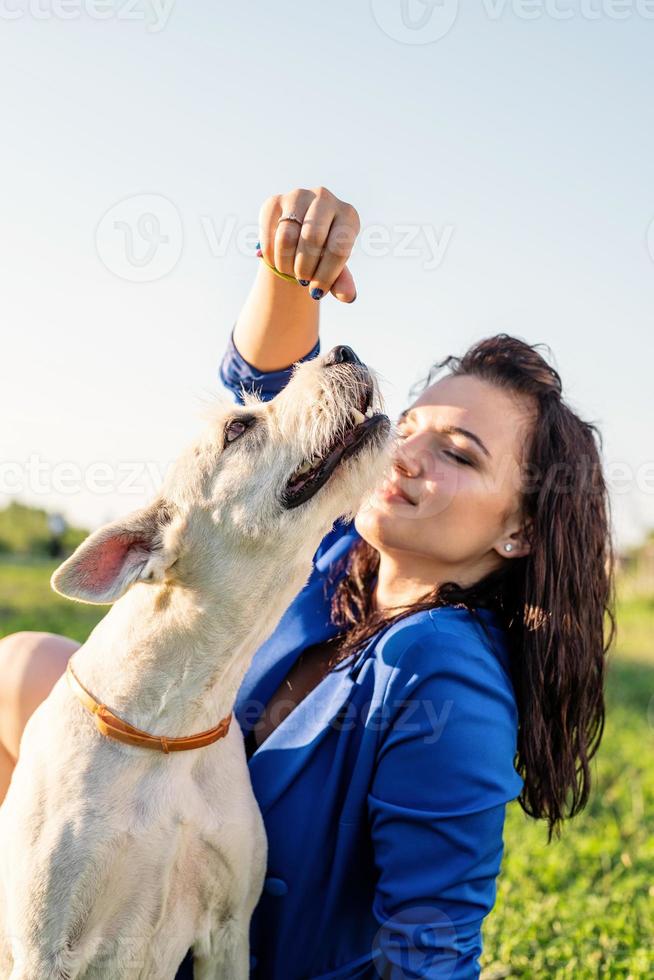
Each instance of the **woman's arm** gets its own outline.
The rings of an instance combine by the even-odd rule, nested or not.
[[[523,784],[513,765],[517,727],[517,715],[510,681],[494,655],[473,638],[471,629],[457,630],[456,613],[437,611],[431,625],[446,617],[452,632],[438,628],[413,643],[401,655],[384,700],[383,736],[368,800],[371,834],[378,874],[373,912],[380,926],[374,950],[380,975],[471,980],[478,977],[482,919],[492,908],[502,853],[502,833],[506,803],[517,796]]]
[[[308,354],[318,342],[319,316],[319,299],[330,291],[340,301],[351,302],[357,297],[354,281],[346,265],[360,226],[357,211],[324,188],[310,190],[297,189],[289,193],[268,198],[260,212],[260,238],[262,258],[255,281],[236,323],[233,334],[234,345],[243,358],[259,372],[274,372],[288,367]],[[295,278],[297,282],[283,280],[267,267],[264,262]],[[281,217],[296,214],[298,221],[279,221]]]

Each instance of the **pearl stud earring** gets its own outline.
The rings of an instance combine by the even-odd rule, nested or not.
[[[511,552],[513,549],[513,545],[510,543],[508,543],[504,545],[504,548],[506,552]]]

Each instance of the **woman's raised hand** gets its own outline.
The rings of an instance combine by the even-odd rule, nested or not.
[[[359,215],[354,207],[338,198],[323,186],[312,189],[296,189],[286,194],[272,196],[265,201],[259,214],[261,250],[265,261],[281,272],[294,277],[309,290],[312,297],[318,299],[330,292],[341,302],[352,303],[356,297],[356,289],[353,277],[346,264],[360,229]],[[295,215],[298,221],[278,220],[289,215]]]

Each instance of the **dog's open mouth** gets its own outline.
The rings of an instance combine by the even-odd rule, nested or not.
[[[341,462],[355,454],[379,428],[391,425],[388,417],[381,412],[374,412],[372,406],[372,387],[367,385],[361,397],[359,408],[352,411],[352,424],[345,433],[334,441],[322,457],[305,461],[294,473],[286,485],[282,498],[282,505],[289,510],[308,501],[325,484]]]

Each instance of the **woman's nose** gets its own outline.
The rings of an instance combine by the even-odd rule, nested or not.
[[[395,451],[393,458],[393,465],[402,475],[410,477],[416,477],[420,475],[421,471],[421,463],[418,457],[413,457],[407,453],[406,449],[398,447]]]

